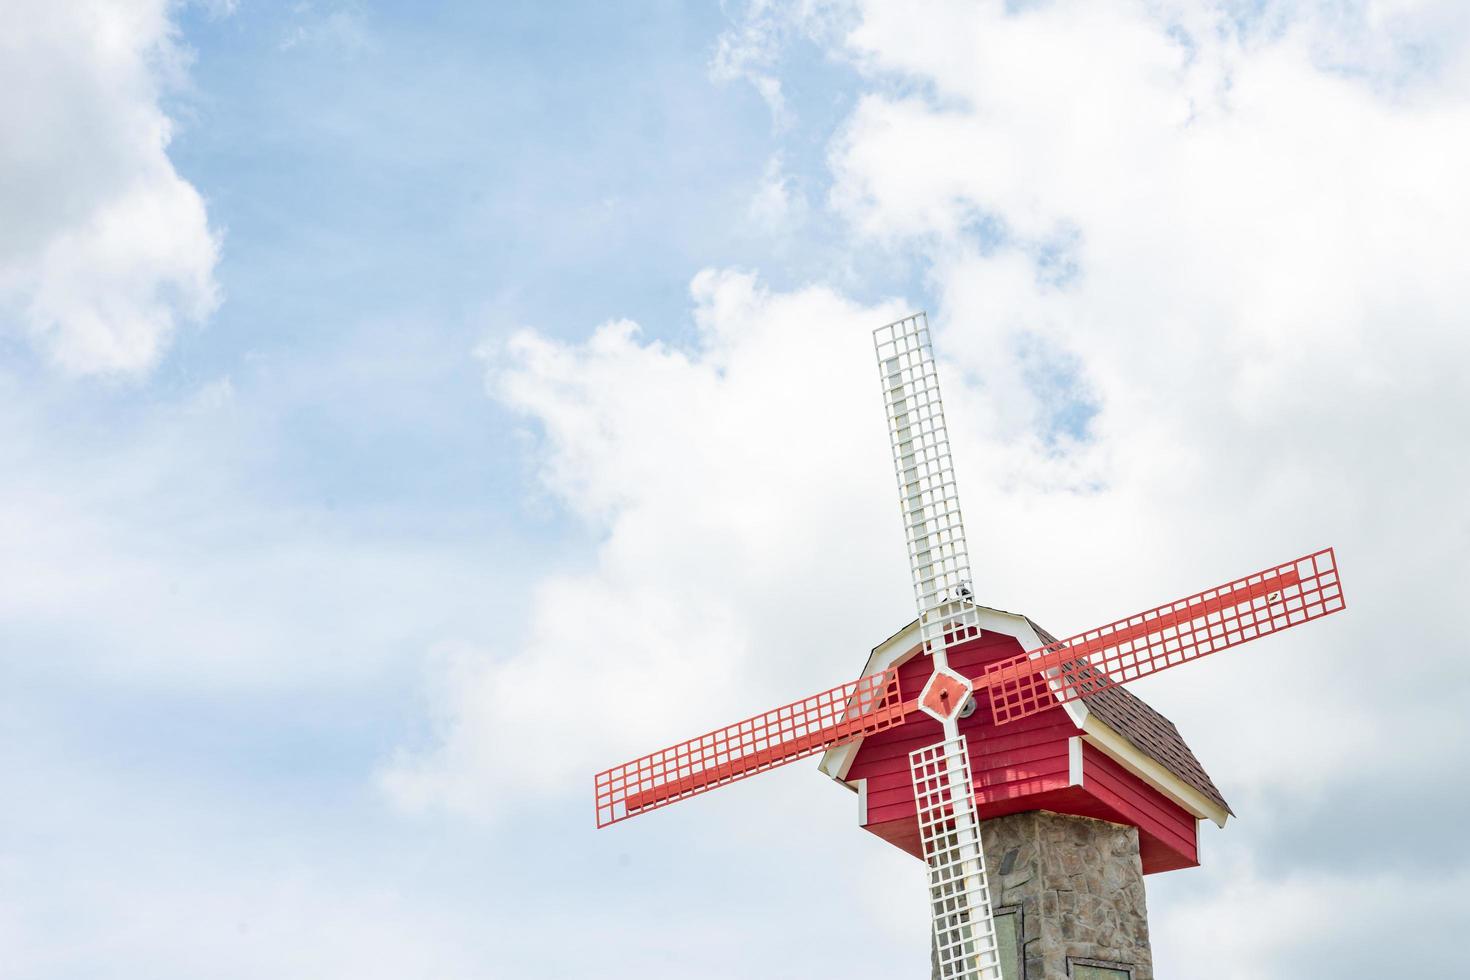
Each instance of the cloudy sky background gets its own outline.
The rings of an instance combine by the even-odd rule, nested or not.
[[[1204,867],[1148,879],[1157,972],[1176,980],[1448,975],[1467,921],[1470,858],[1460,842],[1470,674],[1459,607],[1470,580],[1470,397],[1462,378],[1470,351],[1470,8],[1459,2],[934,3],[921,17],[899,4],[424,4],[5,0],[0,11],[0,723],[0,958],[9,977],[769,977],[919,975],[928,954],[922,882],[915,862],[855,828],[854,800],[801,764],[609,831],[592,831],[590,773],[639,752],[852,677],[871,646],[912,615],[868,331],[924,307],[936,331],[981,599],[1066,634],[1325,545],[1339,548],[1350,613],[1139,686],[1179,724],[1240,816],[1204,840]]]

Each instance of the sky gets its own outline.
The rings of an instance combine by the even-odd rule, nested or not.
[[[1456,0],[1199,0],[886,3],[870,0],[604,4],[2,0],[0,11],[0,772],[0,961],[8,978],[238,978],[885,977],[923,970],[928,940],[920,866],[856,826],[854,801],[804,762],[612,829],[593,830],[591,774],[637,754],[853,678],[873,646],[913,616],[869,331],[919,308],[933,324],[980,600],[1069,634],[1327,545],[1338,548],[1347,614],[1138,684],[1138,694],[1176,721],[1238,815],[1203,838],[1203,866],[1147,879],[1156,973],[1179,980],[1451,975],[1469,919],[1470,852],[1460,845],[1470,676],[1458,598],[1469,588],[1470,360],[1470,8]]]

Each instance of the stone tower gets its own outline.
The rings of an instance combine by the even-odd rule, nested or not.
[[[1137,828],[1100,820],[1037,810],[995,818],[982,823],[988,876],[1006,980],[1153,980],[1142,866]],[[935,963],[932,980],[942,980]]]

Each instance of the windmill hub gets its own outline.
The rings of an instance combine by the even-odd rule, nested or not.
[[[966,677],[948,668],[935,669],[920,695],[920,708],[941,722],[961,717],[972,690],[972,684]]]

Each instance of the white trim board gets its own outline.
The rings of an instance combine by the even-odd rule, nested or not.
[[[1083,739],[1197,818],[1207,818],[1223,829],[1230,813],[1188,784],[1096,717],[1089,715],[1083,725]]]

